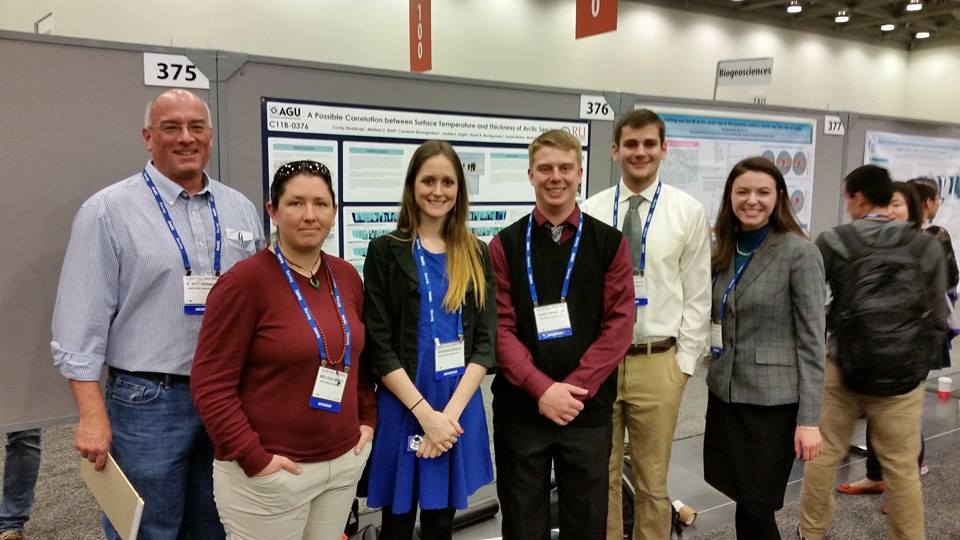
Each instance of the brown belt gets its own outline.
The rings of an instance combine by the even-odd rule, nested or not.
[[[627,352],[628,355],[647,355],[664,353],[676,346],[676,338],[671,337],[657,342],[641,344],[632,344],[629,348]]]

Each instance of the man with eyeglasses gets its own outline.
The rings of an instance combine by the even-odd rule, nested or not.
[[[189,377],[207,292],[220,274],[264,245],[262,227],[257,208],[240,193],[210,178],[204,171],[212,146],[211,120],[208,105],[191,92],[177,89],[164,92],[147,105],[142,137],[152,158],[141,171],[96,193],[82,205],[74,220],[59,284],[52,325],[54,363],[69,381],[80,413],[74,443],[81,455],[102,470],[110,453],[145,501],[138,538],[145,540],[187,538],[217,539],[225,537],[212,496],[213,450],[189,393]],[[108,540],[120,537],[105,517],[102,524]],[[104,364],[108,373],[106,389],[102,394],[99,383]]]

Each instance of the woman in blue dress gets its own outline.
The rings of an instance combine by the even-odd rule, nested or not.
[[[405,178],[397,230],[371,241],[364,265],[366,341],[364,353],[378,377],[379,426],[372,449],[367,505],[383,508],[380,540],[411,539],[419,505],[422,539],[451,539],[454,510],[466,508],[468,496],[493,479],[487,425],[479,385],[488,370],[494,367],[496,308],[492,268],[486,245],[467,230],[467,185],[459,157],[447,142],[427,141],[413,155]]]

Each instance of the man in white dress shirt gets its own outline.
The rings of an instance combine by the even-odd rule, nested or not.
[[[623,231],[633,256],[636,314],[632,345],[619,368],[618,394],[613,411],[613,443],[609,466],[610,481],[608,503],[607,540],[623,539],[621,491],[625,433],[629,435],[632,475],[636,493],[632,538],[650,540],[670,538],[671,504],[667,489],[667,472],[680,403],[686,380],[691,376],[708,343],[711,298],[709,228],[704,207],[689,194],[659,181],[659,167],[667,151],[664,121],[651,110],[642,109],[626,112],[616,124],[611,156],[621,167],[621,181],[584,201],[582,211]]]

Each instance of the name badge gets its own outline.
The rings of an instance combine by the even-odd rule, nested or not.
[[[188,275],[183,277],[184,307],[184,313],[188,315],[202,315],[205,311],[205,305],[208,294],[210,290],[216,282],[219,277],[215,276]]]
[[[565,302],[534,307],[534,313],[536,325],[538,333],[538,340],[543,341],[566,337],[572,335],[572,327],[569,316],[568,307]]]
[[[309,404],[311,408],[337,413],[340,409],[343,393],[346,385],[347,373],[329,368],[320,366]]]
[[[644,274],[636,274],[633,276],[633,280],[635,295],[635,306],[644,306],[648,304],[648,299],[646,282]]]
[[[722,326],[721,323],[713,322],[712,321],[711,326],[710,336],[711,352],[714,356],[718,357],[722,355],[723,351]]]
[[[463,340],[458,340],[447,343],[440,343],[435,345],[435,376],[436,380],[441,380],[459,375],[464,372],[465,362],[465,345]]]

